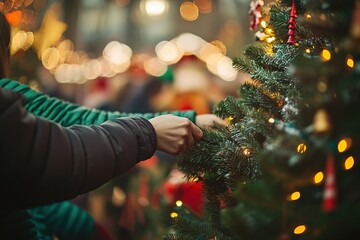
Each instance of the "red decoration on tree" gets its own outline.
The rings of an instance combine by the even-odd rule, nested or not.
[[[260,7],[264,5],[264,1],[262,0],[255,0],[250,3],[250,7],[249,14],[251,18],[250,25],[250,30],[254,30],[260,23],[262,19],[261,9],[262,8]]]
[[[325,183],[323,195],[323,206],[322,206],[324,211],[327,212],[333,211],[336,207],[336,194],[337,196],[336,188],[335,167],[334,158],[332,154],[329,154],[326,162]]]
[[[165,199],[167,199],[170,203],[174,203],[178,200],[180,200],[195,213],[201,217],[203,213],[203,204],[202,185],[202,181],[187,181],[183,173],[175,169],[173,169],[169,177],[164,184],[163,187]]]
[[[290,16],[290,18],[288,22],[289,26],[288,36],[289,36],[287,43],[291,45],[295,44],[296,43],[295,38],[296,34],[295,31],[296,27],[296,23],[295,18],[297,18],[296,7],[294,1],[294,0],[292,2],[292,6]]]

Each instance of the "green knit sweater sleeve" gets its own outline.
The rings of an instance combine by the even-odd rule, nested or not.
[[[90,239],[94,235],[95,227],[95,223],[92,217],[84,210],[80,208],[68,201],[37,207],[33,208],[27,210],[31,217],[31,221],[36,227],[40,234],[44,236],[56,236],[62,239],[72,239],[81,240]]]
[[[177,116],[189,118],[194,124],[196,115],[195,111],[172,111],[153,113],[127,113],[104,111],[95,109],[91,109],[75,104],[52,97],[46,95],[33,90],[27,85],[8,79],[0,79],[0,87],[2,88],[9,89],[22,94],[25,98],[26,102],[26,109],[31,113],[38,116],[51,120],[60,124],[63,126],[99,124],[111,119],[123,117],[143,117],[147,119],[166,114],[172,114]]]

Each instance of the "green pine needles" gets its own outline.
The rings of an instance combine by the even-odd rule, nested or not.
[[[357,40],[346,31],[351,23],[350,9],[354,9],[354,0],[340,5],[334,0],[314,2],[295,0],[298,17],[296,21],[296,45],[287,45],[289,16],[292,0],[275,1],[269,5],[269,27],[274,34],[275,40],[270,43],[265,42],[257,42],[245,48],[242,55],[233,59],[233,65],[237,70],[248,73],[252,80],[242,85],[239,90],[239,97],[228,97],[215,106],[214,113],[223,118],[230,118],[231,122],[227,127],[218,126],[211,130],[204,130],[204,138],[189,151],[179,158],[178,167],[190,178],[202,179],[204,199],[204,216],[196,217],[183,207],[176,210],[179,215],[175,220],[172,231],[165,239],[231,239],[235,240],[270,239],[346,239],[358,239],[360,235],[360,225],[357,220],[360,216],[360,191],[356,187],[360,182],[360,169],[346,172],[341,164],[351,156],[353,159],[360,156],[360,115],[358,109],[360,105],[360,70],[353,65],[360,56],[360,51],[353,42],[359,43],[360,36]],[[322,208],[325,178],[331,174],[325,170],[330,155],[336,159],[335,171],[338,183],[338,196],[334,196],[340,205]],[[349,140],[346,154],[338,151],[336,146],[338,141],[345,137]],[[339,36],[338,29],[348,34]]]

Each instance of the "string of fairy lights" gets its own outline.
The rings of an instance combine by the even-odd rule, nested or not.
[[[331,148],[332,152],[331,155],[336,152],[342,155],[342,166],[344,171],[350,171],[355,165],[356,160],[353,155],[345,153],[352,147],[352,139],[348,137],[343,137],[337,140],[336,149]],[[330,123],[328,122],[328,118],[324,109],[319,109],[314,117],[314,121],[311,127],[312,131],[324,132],[329,130]],[[256,32],[255,37],[260,41],[267,42],[270,46],[276,40],[276,36],[274,35],[274,31],[270,28],[265,20],[263,20],[259,23],[262,29]],[[269,124],[275,125],[278,129],[286,131],[293,134],[300,134],[300,131],[282,121],[272,118],[268,119]],[[317,171],[312,177],[311,182],[316,185],[319,185],[323,183],[325,176],[329,172]],[[317,51],[319,57],[321,61],[326,62],[331,61],[333,53],[328,49],[322,49],[321,52]],[[358,68],[359,64],[355,62],[352,55],[348,54],[343,62],[349,69]],[[307,224],[299,224],[293,228],[293,233],[296,235],[300,235],[305,233],[307,229]],[[287,201],[298,201],[301,197],[301,191],[293,191],[287,195]],[[299,154],[303,154],[308,150],[308,146],[303,141],[297,145],[295,150]],[[317,87],[319,92],[323,92],[327,91],[327,84],[320,80]],[[316,51],[315,47],[305,48],[305,54],[309,55]],[[248,156],[252,153],[249,148],[245,148],[242,152],[243,156]],[[305,12],[304,17],[308,20],[312,20],[312,15]],[[171,218],[178,218],[178,213],[174,211],[170,215]],[[178,207],[182,207],[182,202],[179,200],[174,203]],[[319,18],[323,21],[327,20],[326,19],[325,15],[320,15]],[[227,118],[227,123],[231,123],[232,117]],[[300,43],[295,43],[293,47],[298,47]],[[269,51],[268,54],[271,55],[273,51]]]

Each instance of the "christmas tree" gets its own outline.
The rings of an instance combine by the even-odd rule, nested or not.
[[[203,183],[205,216],[197,217],[184,207],[177,208],[172,231],[165,239],[354,239],[360,239],[360,187],[360,169],[358,164],[360,147],[360,66],[358,62],[360,55],[360,2],[328,0],[318,1],[294,0],[281,0],[263,7],[262,40],[245,48],[243,56],[233,59],[233,67],[250,74],[252,81],[241,86],[238,98],[230,97],[219,103],[213,110],[217,115],[231,120],[229,126],[206,131],[203,138],[194,148],[179,159],[179,168],[191,179],[198,179]]]

